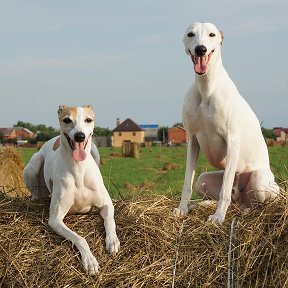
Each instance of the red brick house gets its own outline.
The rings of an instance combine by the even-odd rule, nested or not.
[[[177,126],[178,127],[173,127],[168,130],[168,141],[172,144],[183,144],[187,143],[186,131],[185,130],[183,127]]]
[[[276,127],[277,128],[273,128],[273,130],[276,136],[277,140],[277,141],[288,142],[288,128]]]
[[[0,128],[0,133],[1,137],[3,140],[16,139],[17,137],[16,131],[10,128]]]
[[[15,127],[16,131],[17,137],[18,140],[22,140],[34,138],[34,136],[35,136],[33,132],[26,128],[20,127]]]
[[[0,128],[0,134],[2,134],[3,140],[10,140],[14,139],[21,140],[25,140],[29,139],[34,138],[34,133],[29,130],[29,129],[21,127],[14,127],[12,128]]]

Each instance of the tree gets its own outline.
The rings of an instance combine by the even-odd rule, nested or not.
[[[95,127],[93,131],[94,136],[112,136],[113,134],[113,132],[108,128]]]
[[[262,133],[264,138],[269,139],[277,140],[277,138],[273,130],[274,129],[267,129],[263,127],[261,127]]]
[[[28,122],[20,121],[17,122],[17,123],[12,126],[15,127],[21,127],[26,128],[33,132],[34,133],[38,132],[37,131],[37,126],[34,125]]]
[[[36,138],[37,141],[41,142],[45,142],[58,135],[59,135],[59,131],[55,130],[53,131],[41,131],[43,132],[38,131]]]
[[[177,122],[172,126],[175,127],[184,127],[183,123],[181,122]]]

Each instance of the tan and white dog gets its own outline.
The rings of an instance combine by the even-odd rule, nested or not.
[[[91,210],[93,206],[100,207],[100,213],[104,220],[104,224],[106,232],[106,248],[109,253],[114,253],[118,252],[120,245],[116,232],[116,228],[114,218],[114,208],[110,197],[104,185],[100,171],[98,167],[100,158],[98,151],[91,139],[94,127],[94,114],[91,106],[75,107],[59,106],[58,114],[60,125],[60,135],[50,140],[44,144],[38,152],[34,154],[24,170],[24,182],[32,193],[33,201],[39,198],[48,197],[51,193],[51,199],[49,217],[49,225],[56,233],[69,240],[77,247],[80,252],[82,261],[85,269],[89,274],[97,274],[99,266],[98,262],[92,254],[86,240],[71,230],[64,224],[63,220],[66,214],[85,213]]]
[[[192,186],[200,148],[212,166],[222,170],[215,172],[207,172],[200,175],[195,186],[195,191],[202,196],[218,200],[216,212],[207,219],[221,224],[224,220],[227,210],[232,200],[250,208],[254,200],[263,202],[273,199],[279,192],[279,188],[270,169],[268,151],[263,137],[258,119],[248,104],[241,96],[222,64],[221,53],[221,46],[223,39],[223,33],[210,23],[194,23],[187,28],[183,39],[186,53],[191,57],[194,66],[195,80],[192,86],[188,91],[184,101],[183,110],[183,123],[189,139],[187,153],[186,171],[180,206],[173,211],[177,214],[185,214],[190,210],[189,203],[192,192]]]

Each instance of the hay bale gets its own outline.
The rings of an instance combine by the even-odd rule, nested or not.
[[[122,156],[124,157],[128,157],[139,158],[139,143],[133,142],[123,142],[122,145]]]
[[[102,221],[97,211],[84,215],[73,215],[65,217],[65,224],[86,239],[92,252],[100,263],[101,269],[99,275],[92,277],[84,274],[79,254],[68,241],[63,239],[48,228],[48,203],[33,203],[26,199],[12,199],[0,193],[0,287],[128,287],[171,287],[174,280],[175,287],[227,287],[228,268],[233,276],[233,288],[237,284],[241,287],[286,287],[288,276],[288,254],[286,249],[288,242],[288,198],[286,193],[268,205],[260,205],[247,215],[234,206],[229,209],[225,223],[221,226],[206,222],[207,216],[215,211],[215,206],[208,208],[198,207],[187,216],[180,218],[173,216],[172,209],[179,203],[163,196],[152,196],[115,203],[115,216],[117,231],[121,244],[121,251],[113,257],[105,252],[105,234]],[[229,265],[228,260],[230,237],[233,256]],[[238,221],[231,235],[231,223],[233,219]]]
[[[2,192],[6,193],[11,196],[29,196],[30,194],[29,190],[26,187],[23,181],[23,170],[24,166],[19,153],[15,148],[11,147],[1,147],[0,150],[0,188]]]

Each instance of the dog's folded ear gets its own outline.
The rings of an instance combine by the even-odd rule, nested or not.
[[[224,32],[223,31],[219,31],[221,36],[221,40],[222,39],[220,44],[222,45],[222,44],[224,40]]]

